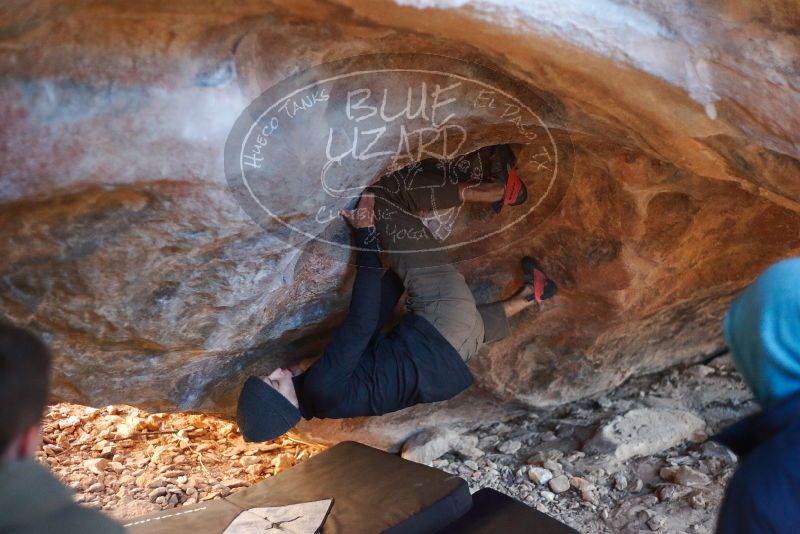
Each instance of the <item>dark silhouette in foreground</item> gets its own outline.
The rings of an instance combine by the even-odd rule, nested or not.
[[[717,530],[718,534],[800,533],[800,257],[777,263],[763,273],[733,304],[725,317],[724,332],[735,364],[763,410],[724,430],[712,439],[730,448],[739,456],[741,463],[729,484],[720,512]]]
[[[71,490],[61,484],[48,470],[33,458],[40,445],[40,419],[49,396],[50,356],[45,346],[31,333],[10,325],[0,323],[0,444],[0,531],[4,534],[49,534],[53,533],[108,534],[122,533],[125,529],[101,513],[81,506],[73,501]]]

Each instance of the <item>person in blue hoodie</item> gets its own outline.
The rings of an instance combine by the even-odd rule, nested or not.
[[[724,332],[735,364],[762,410],[724,430],[713,439],[729,448],[739,456],[741,462],[728,487],[719,513],[717,534],[760,533],[800,533],[800,257],[778,262],[764,272],[732,305],[724,320]]]

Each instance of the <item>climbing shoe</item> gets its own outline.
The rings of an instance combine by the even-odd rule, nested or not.
[[[524,256],[521,261],[525,286],[532,287],[535,292],[526,298],[529,302],[535,300],[540,303],[542,301],[551,298],[557,293],[558,289],[554,281],[550,279],[546,276],[537,260],[529,256]]]
[[[527,198],[527,189],[524,183],[518,176],[516,166],[516,159],[509,144],[496,145],[491,161],[491,171],[496,180],[504,185],[505,191],[503,199],[499,200],[492,205],[495,212],[499,214],[504,206],[516,206],[525,202]]]

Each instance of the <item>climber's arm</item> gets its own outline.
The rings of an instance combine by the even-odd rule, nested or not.
[[[381,279],[380,313],[378,321],[372,337],[375,338],[388,321],[397,303],[405,290],[402,280],[393,270],[389,269],[384,274]]]
[[[309,368],[306,374],[304,389],[305,397],[311,396],[311,402],[316,405],[337,405],[346,392],[350,378],[367,346],[373,333],[379,326],[378,322],[381,310],[382,277],[383,271],[378,252],[378,243],[374,227],[355,229],[356,245],[359,249],[356,260],[357,272],[352,292],[350,308],[347,316],[324,351],[323,356]]]

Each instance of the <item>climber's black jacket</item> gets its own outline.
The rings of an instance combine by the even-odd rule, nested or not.
[[[473,383],[472,375],[456,350],[426,319],[411,313],[406,314],[394,328],[385,334],[381,332],[404,290],[402,281],[392,270],[383,271],[378,253],[378,241],[374,229],[356,229],[356,244],[359,249],[356,260],[357,270],[348,315],[327,347],[322,357],[304,373],[293,378],[304,418],[346,418],[387,413],[417,404],[450,399]]]

